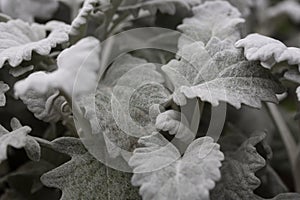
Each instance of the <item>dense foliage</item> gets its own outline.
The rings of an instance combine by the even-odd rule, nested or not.
[[[264,199],[285,200],[300,200],[300,146],[299,142],[300,116],[300,1],[293,0],[110,0],[0,0],[0,196],[0,200],[39,199],[85,199],[167,200],[171,199],[190,200],[241,200],[260,200]]]

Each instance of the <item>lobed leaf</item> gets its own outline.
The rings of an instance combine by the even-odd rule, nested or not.
[[[256,62],[250,62],[243,59],[240,51],[233,46],[230,40],[225,40],[221,41],[214,37],[205,45],[201,42],[195,42],[189,45],[185,45],[181,50],[181,60],[172,60],[162,68],[171,80],[175,87],[175,92],[173,96],[174,101],[180,105],[184,105],[186,101],[185,97],[190,98],[199,97],[202,101],[206,101],[215,106],[219,105],[219,101],[225,101],[237,108],[240,108],[242,103],[254,107],[261,107],[261,101],[266,101],[277,102],[277,98],[275,94],[284,92],[282,88],[268,70],[264,69]]]
[[[221,168],[221,172],[222,176],[221,180],[217,183],[216,187],[211,191],[211,200],[226,199],[236,200],[245,199],[262,200],[266,199],[255,194],[254,190],[258,188],[261,183],[261,181],[257,178],[255,173],[266,165],[266,162],[262,156],[258,152],[256,146],[263,141],[267,134],[261,133],[256,133],[248,139],[242,143],[239,147],[235,148],[230,147],[225,150],[223,150],[225,155],[225,159]],[[271,199],[278,200],[285,200],[300,199],[300,195],[291,193],[282,193]],[[228,138],[227,142],[229,142],[227,145],[232,146],[232,139]],[[221,141],[221,146],[226,144],[226,141],[226,140]]]
[[[39,144],[33,139],[29,137],[28,138],[28,133],[32,132],[31,131],[31,128],[27,126],[22,126],[19,121],[15,118],[14,117],[11,121],[11,123],[12,131],[10,132],[0,125],[0,163],[5,160],[7,159],[7,146],[11,146],[15,148],[24,148],[29,158],[37,162],[40,158],[41,150]]]
[[[222,152],[219,149],[219,145],[213,142],[213,139],[209,137],[200,138],[191,143],[182,158],[176,147],[167,141],[163,136],[158,133],[154,134],[154,135],[141,138],[139,142],[146,147],[137,148],[129,162],[129,163],[134,169],[134,174],[132,178],[132,184],[135,186],[140,186],[140,193],[145,200],[151,199],[152,200],[157,199],[161,200],[166,199],[184,199],[197,200],[201,199],[205,200],[209,200],[209,190],[215,187],[215,182],[221,178],[219,168],[224,157]]]
[[[133,68],[121,77],[113,88],[112,111],[113,116],[120,128],[129,134],[138,137],[148,135],[155,131],[154,121],[149,117],[150,111],[151,106],[157,104],[161,104],[165,102],[169,99],[170,95],[169,93],[162,84],[164,80],[161,74],[156,71],[155,64],[150,63],[139,65]],[[137,73],[140,76],[136,76]]]
[[[67,42],[69,38],[66,30],[61,28],[53,29],[52,23],[47,24],[44,26],[36,24],[29,25],[29,24],[20,20],[11,20],[7,22],[0,22],[0,67],[1,69],[6,61],[13,67],[20,65],[23,61],[27,61],[31,60],[34,52],[40,55],[50,55],[51,49],[55,47],[59,44]],[[46,38],[46,31],[51,31],[49,35]]]
[[[69,34],[73,36],[80,34],[81,30],[80,30],[83,26],[87,24],[87,20],[88,18],[94,10],[96,5],[101,1],[99,0],[85,0],[83,5],[78,14],[72,22],[71,27]]]
[[[156,104],[161,102],[167,98],[169,94],[167,90],[161,85],[154,83],[155,80],[163,81],[161,77],[156,71],[152,64],[145,64],[147,61],[128,55],[124,55],[115,61],[108,69],[105,73],[104,79],[101,80],[96,93],[87,97],[82,99],[79,106],[84,110],[85,118],[89,120],[93,134],[103,134],[110,156],[117,157],[123,150],[132,152],[137,144],[137,137],[144,135],[151,134],[155,129],[155,116],[152,116],[151,107]],[[94,107],[93,98],[95,99],[95,105]],[[139,78],[135,74],[140,74]]]
[[[72,156],[71,160],[64,164],[48,172],[41,177],[42,183],[49,187],[54,187],[62,190],[62,200],[77,199],[125,199],[140,199],[136,190],[130,186],[130,174],[118,171],[107,167],[96,159],[86,151],[79,139],[73,138],[59,138],[52,142],[53,147],[60,152]]]
[[[179,40],[178,60],[172,60],[166,65],[161,68],[171,80],[175,88],[172,100],[179,105],[186,105],[186,98],[193,98],[198,97],[203,101],[210,102],[213,106],[217,106],[220,101],[225,101],[237,108],[240,108],[242,103],[254,107],[261,107],[261,101],[266,101],[277,102],[277,98],[275,94],[284,92],[279,84],[267,70],[261,69],[258,63],[246,61],[243,57],[241,51],[235,48],[233,43],[240,38],[240,32],[237,25],[244,21],[240,16],[238,10],[225,1],[216,1],[212,2],[206,2],[199,6],[194,8],[194,17],[190,18],[184,20],[183,24],[178,26],[181,31],[189,37],[183,35]],[[210,14],[214,11],[214,15]]]
[[[224,1],[208,1],[201,5],[193,8],[193,17],[184,19],[182,24],[178,26],[178,29],[183,32],[184,36],[179,40],[179,46],[180,48],[187,44],[197,41],[201,41],[206,45],[212,37],[216,37],[221,40],[230,39],[234,41],[240,39],[240,34],[238,26],[239,24],[244,22],[239,11],[235,7],[231,6],[228,2]],[[186,42],[186,37],[192,38]]]

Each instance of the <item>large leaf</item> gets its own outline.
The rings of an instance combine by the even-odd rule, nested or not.
[[[127,151],[132,152],[137,144],[137,138],[131,136],[125,132],[119,127],[114,118],[112,114],[112,110],[111,103],[112,93],[111,88],[103,87],[97,89],[96,93],[81,100],[80,105],[81,108],[84,109],[84,117],[89,120],[91,127],[92,133],[94,137],[104,137],[105,144],[108,152],[111,157],[114,158],[118,157],[123,151]],[[95,98],[95,105],[93,102],[93,98]]]
[[[175,93],[173,98],[176,103],[183,106],[186,102],[185,97],[192,98],[198,97],[203,101],[209,102],[214,106],[218,105],[220,101],[225,101],[237,108],[240,108],[242,103],[254,107],[261,107],[261,101],[266,101],[277,102],[276,93],[284,92],[280,85],[272,76],[268,70],[264,69],[256,62],[250,62],[243,59],[240,51],[233,46],[230,40],[221,41],[215,37],[210,40],[206,46],[201,42],[195,42],[189,45],[185,45],[181,50],[181,59],[171,61],[162,68],[170,78],[175,87]]]
[[[148,135],[155,131],[155,127],[154,125],[155,121],[151,120],[150,113],[150,109],[153,105],[157,104],[161,104],[165,102],[169,99],[170,95],[168,91],[162,85],[164,81],[163,77],[160,73],[156,71],[156,66],[150,62],[145,64],[140,64],[135,66],[130,70],[122,76],[119,79],[113,89],[112,110],[114,118],[119,126],[123,130],[129,134],[138,137]]]
[[[58,7],[58,2],[55,0],[38,0],[40,1],[34,0],[1,0],[0,3],[0,7],[2,12],[12,17],[13,18],[18,18],[24,20],[24,21],[33,22],[35,17],[36,18],[45,19],[45,20],[50,19]]]
[[[72,158],[70,161],[47,173],[42,176],[41,179],[44,184],[49,187],[55,187],[61,189],[63,193],[61,198],[62,200],[79,199],[97,199],[101,200],[112,199],[122,199],[126,200],[139,199],[139,196],[136,190],[130,185],[130,178],[131,174],[122,172],[109,168],[91,156],[85,149],[79,140],[74,138],[61,138],[52,142],[53,148],[60,152],[71,156]]]
[[[184,33],[179,40],[179,50],[178,54],[179,60],[172,60],[166,65],[162,67],[163,70],[171,80],[175,88],[175,92],[173,96],[175,103],[182,105],[186,104],[186,98],[193,98],[198,97],[203,101],[208,101],[214,106],[218,105],[221,100],[229,103],[239,109],[242,103],[254,107],[261,107],[261,101],[266,101],[277,102],[276,93],[281,93],[284,91],[268,71],[263,69],[255,62],[249,62],[244,59],[241,51],[235,48],[234,44],[240,37],[240,32],[237,25],[245,20],[240,18],[240,14],[236,8],[232,7],[229,3],[222,1],[216,1],[214,2],[207,2],[199,6],[194,8],[194,17],[190,18],[184,20],[183,24],[177,27]]]
[[[33,52],[42,55],[49,55],[52,49],[58,45],[68,41],[69,37],[65,27],[61,26],[54,28],[54,27],[52,22],[44,26],[36,24],[29,25],[29,24],[20,20],[10,20],[9,22],[0,22],[0,69],[4,64],[7,61],[11,66],[15,67],[21,64],[22,61],[28,61],[32,59]],[[46,31],[51,31],[47,38],[46,36]],[[57,25],[60,23],[54,23]]]
[[[254,190],[258,188],[261,182],[256,176],[255,173],[266,165],[266,162],[262,156],[258,152],[256,147],[259,143],[263,141],[266,135],[261,133],[257,133],[244,142],[237,148],[232,144],[233,142],[238,143],[229,138],[221,142],[221,146],[224,146],[223,152],[225,153],[225,160],[221,168],[221,172],[222,176],[221,181],[218,182],[216,186],[211,192],[211,199],[214,200],[224,199],[237,200],[243,199],[260,200],[265,199],[255,194]],[[300,199],[300,194],[291,194],[287,193],[285,194],[281,194],[273,198],[275,200],[292,200]]]
[[[74,91],[74,96],[76,96],[91,91],[97,82],[97,72],[100,67],[100,50],[101,50],[99,41],[95,38],[91,37],[88,37],[81,40],[73,46],[65,50],[59,55],[57,59],[58,69],[50,73],[42,72],[37,72],[33,73],[25,79],[20,81],[15,84],[15,92],[16,96],[25,96],[27,91],[34,90],[38,93],[46,94],[49,90],[56,89],[64,92],[70,99]],[[78,87],[74,88],[75,81],[79,82],[83,80],[84,84],[77,84]]]
[[[0,107],[2,107],[6,104],[6,100],[5,93],[6,92],[9,90],[9,86],[3,82],[1,80],[0,83]]]
[[[272,67],[275,64],[280,62],[287,61],[291,65],[300,65],[300,48],[288,47],[278,40],[264,36],[256,33],[248,35],[246,38],[239,40],[235,46],[244,48],[245,57],[249,60],[253,61],[258,60],[262,62],[262,65],[268,68]]]
[[[10,132],[0,125],[0,163],[5,160],[7,159],[7,146],[11,146],[15,148],[25,148],[25,150],[29,158],[37,162],[40,158],[40,154],[41,154],[39,145],[33,138],[29,137],[28,138],[28,133],[32,132],[31,131],[31,128],[27,126],[22,126],[19,121],[15,118],[14,117],[11,121],[11,123],[12,131]]]
[[[237,9],[225,1],[216,1],[210,2],[210,1],[194,8],[193,9],[194,17],[184,19],[182,24],[178,26],[178,29],[182,31],[184,35],[181,39],[180,48],[186,43],[185,39],[187,35],[189,37],[193,40],[188,42],[201,41],[206,44],[212,37],[216,37],[222,40],[225,39],[230,39],[235,40],[240,39],[240,33],[237,25],[245,21],[241,17],[241,15]]]
[[[215,186],[215,182],[221,178],[219,168],[223,159],[223,154],[219,149],[219,145],[213,142],[213,139],[209,137],[205,137],[198,139],[191,143],[182,158],[177,148],[170,143],[161,135],[159,133],[139,139],[141,143],[146,147],[137,148],[130,160],[129,164],[134,167],[134,173],[132,180],[132,184],[136,186],[140,186],[140,193],[145,200],[183,199],[198,200],[209,200],[209,191]]]
[[[155,71],[152,64],[146,64],[145,60],[133,57],[129,55],[124,55],[113,63],[106,72],[97,89],[96,93],[82,99],[79,106],[84,110],[85,117],[89,120],[93,134],[96,135],[103,134],[110,156],[117,157],[123,150],[132,152],[137,144],[137,137],[150,134],[155,130],[155,114],[151,113],[151,109],[153,105],[158,104],[165,100],[169,94],[162,85],[154,83],[155,80],[162,80],[161,76]],[[95,99],[95,108],[94,106],[93,99]],[[140,75],[138,78],[136,74]]]

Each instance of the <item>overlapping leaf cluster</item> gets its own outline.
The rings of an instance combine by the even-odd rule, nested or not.
[[[194,200],[223,199],[252,199],[256,200],[271,199],[278,200],[291,199],[300,199],[300,194],[289,193],[269,162],[272,152],[266,142],[266,134],[261,132],[246,136],[226,127],[219,143],[209,136],[201,136],[202,131],[195,132],[186,121],[183,111],[185,106],[189,106],[190,100],[197,100],[200,106],[202,116],[208,118],[205,108],[209,106],[216,107],[222,102],[238,109],[247,106],[260,109],[264,102],[279,103],[277,96],[285,91],[282,85],[269,68],[277,63],[286,61],[290,65],[300,65],[299,48],[289,48],[281,42],[258,34],[252,34],[241,40],[244,17],[250,17],[252,10],[267,4],[264,0],[259,1],[177,0],[115,0],[110,3],[103,0],[94,0],[76,1],[73,6],[77,7],[82,3],[81,10],[72,10],[72,22],[68,24],[62,22],[52,21],[42,24],[34,23],[35,18],[49,19],[58,6],[57,1],[45,0],[48,9],[34,10],[28,6],[32,2],[33,7],[42,8],[40,4],[32,0],[25,0],[19,9],[13,10],[14,4],[21,2],[17,0],[0,0],[0,9],[10,16],[0,15],[0,70],[7,70],[15,79],[7,84],[0,80],[0,107],[6,106],[7,97],[19,97],[37,119],[49,123],[49,130],[38,137],[29,136],[32,130],[29,126],[22,126],[16,118],[11,119],[11,132],[0,126],[0,163],[8,159],[8,147],[23,148],[28,158],[44,166],[35,175],[41,176],[42,183],[47,187],[60,189],[62,193],[61,199],[143,199],[147,200],[182,199]],[[153,25],[164,16],[178,16],[181,21],[177,28],[182,34],[179,38],[176,57],[168,61],[162,52],[158,53],[164,66],[154,63],[135,52],[130,52],[120,56],[107,66],[103,66],[110,55],[114,45],[121,48],[122,44],[101,41],[116,31],[137,27],[140,22],[150,20]],[[270,196],[261,196],[257,190],[264,185],[262,177],[273,176],[269,186],[273,192]],[[60,155],[69,156],[71,160],[50,164],[49,149]],[[290,13],[291,7],[283,11],[280,4],[265,12],[265,16],[271,18],[284,12]],[[285,78],[300,84],[300,76],[298,70],[290,70],[283,73]],[[23,194],[17,193],[13,187],[5,190],[4,198],[23,198]],[[124,172],[111,168],[110,163],[122,163],[131,173]],[[88,130],[84,127],[75,127],[73,120],[79,118],[87,121]],[[30,192],[34,193],[44,187],[38,180],[33,181]],[[18,176],[18,171],[0,179],[0,187],[11,176]],[[283,121],[279,126],[279,131],[287,129]],[[98,142],[100,143],[86,149],[85,145]],[[71,6],[73,1],[61,0]],[[299,19],[296,15],[291,15],[295,22]],[[298,4],[289,2],[282,5]],[[55,140],[50,142],[42,137]],[[228,129],[233,136],[227,135]],[[90,138],[82,137],[89,134]],[[276,115],[274,121],[278,122]],[[57,138],[61,136],[73,136]]]

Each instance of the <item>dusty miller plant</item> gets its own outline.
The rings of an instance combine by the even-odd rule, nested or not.
[[[261,0],[58,0],[0,0],[0,135],[0,200],[29,199],[92,199],[165,200],[169,199],[192,200],[242,200],[259,200],[263,199],[290,200],[300,199],[300,159],[299,133],[300,69],[300,3],[295,0],[274,1]],[[125,39],[110,39],[126,31],[147,30],[157,30],[140,28],[154,27],[169,31],[152,34],[144,33],[142,41],[159,41],[159,45],[170,45],[173,50],[169,52],[165,49],[140,49],[136,47],[130,51],[116,54],[123,47],[138,40],[139,34]],[[219,114],[214,114],[216,110],[225,109]],[[86,135],[93,139],[87,140]]]

